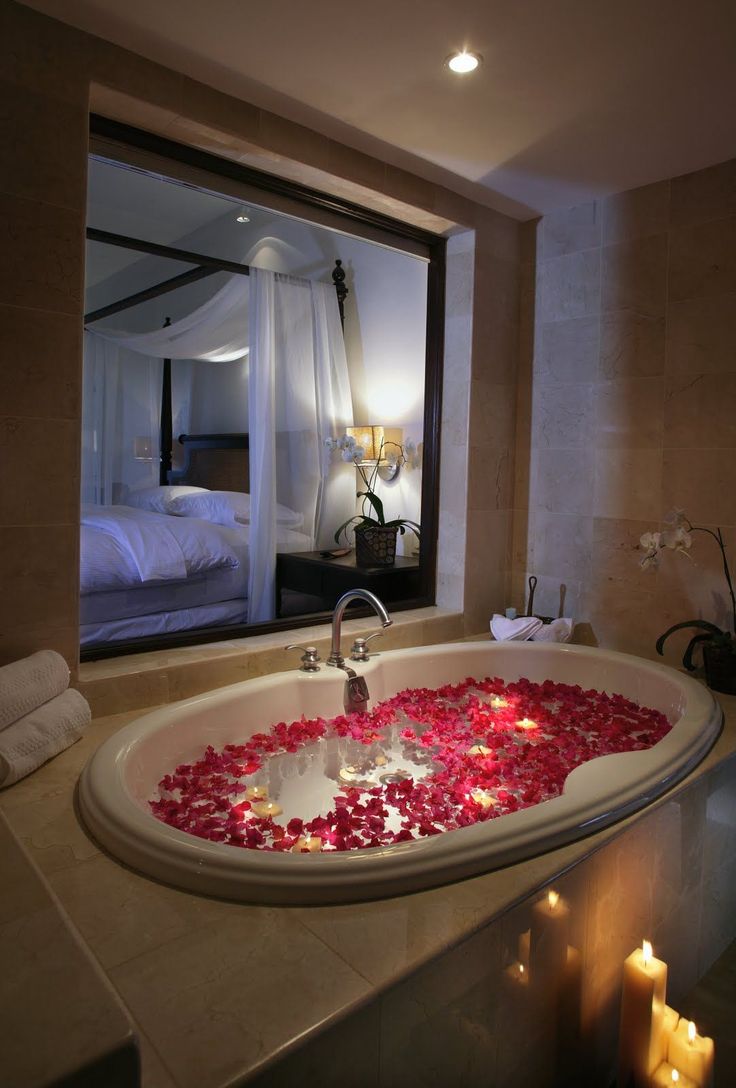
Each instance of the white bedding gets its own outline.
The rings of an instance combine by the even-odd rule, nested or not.
[[[106,507],[85,507],[82,514],[80,615],[83,645],[188,629],[216,623],[246,621],[250,525],[224,526],[195,518],[176,517],[122,506]],[[312,549],[312,540],[301,532],[277,526],[277,547],[279,551],[303,551]]]
[[[148,584],[183,580],[192,575],[219,568],[236,568],[240,560],[220,527],[197,519],[179,518],[124,506],[83,506],[81,528],[82,533],[80,578],[82,594],[121,588],[130,588]]]

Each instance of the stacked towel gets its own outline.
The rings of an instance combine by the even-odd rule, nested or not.
[[[25,659],[0,668],[0,731],[41,705],[66,691],[69,685],[70,671],[64,658],[54,650],[39,651]]]
[[[69,688],[69,670],[64,659],[53,651],[43,651],[19,662],[0,668],[0,788],[11,785],[32,772],[80,738],[91,718],[90,708],[81,693]]]
[[[499,614],[494,614],[490,624],[491,631],[495,639],[501,641],[524,641],[528,640],[564,643],[570,641],[574,624],[572,619],[566,618],[556,619],[546,625],[540,618],[533,616],[522,616],[510,619]]]

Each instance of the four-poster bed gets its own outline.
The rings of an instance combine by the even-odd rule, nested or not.
[[[258,441],[261,470],[251,482],[249,433],[181,434],[175,443],[172,368],[177,359],[161,352],[169,334],[180,359],[238,360],[250,350],[242,336],[247,324],[247,297],[234,282],[252,274],[248,266],[89,228],[89,239],[198,264],[189,271],[86,314],[85,325],[96,346],[111,349],[117,367],[119,347],[159,358],[161,378],[158,435],[158,488],[136,489],[114,499],[116,484],[97,487],[95,505],[82,507],[81,622],[83,647],[216,625],[241,624],[252,620],[251,607],[257,598],[261,611],[268,610],[275,570],[275,552],[306,551],[315,546],[316,522],[293,510],[257,494],[262,473],[275,485],[275,466],[263,461],[263,433]],[[226,287],[190,316],[202,314],[221,296],[226,296],[225,325],[237,310],[239,339],[223,334],[224,348],[188,352],[178,338],[199,328],[186,318],[173,325],[167,317],[160,334],[92,333],[92,324],[221,271],[233,274]],[[281,418],[290,411],[272,404],[271,411],[250,412],[251,426],[292,428],[306,425]],[[338,259],[332,274],[341,340],[344,323],[345,274]],[[253,557],[266,555],[273,552],[272,571],[254,579]],[[308,282],[282,276],[286,291],[316,292]],[[274,293],[273,274],[257,270],[257,288]],[[307,424],[313,447],[321,444],[321,428]],[[105,382],[105,351],[97,353],[102,360],[101,385]],[[250,522],[251,490],[254,511],[266,511]],[[260,368],[275,365],[260,353]],[[120,379],[123,386],[125,365],[121,355]],[[147,349],[136,347],[136,340],[146,341]]]

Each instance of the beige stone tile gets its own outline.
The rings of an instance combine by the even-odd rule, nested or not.
[[[375,1000],[321,1031],[309,1036],[303,1044],[296,1049],[292,1049],[283,1057],[279,1054],[277,1062],[247,1082],[254,1088],[287,1088],[292,1085],[319,1085],[325,1088],[344,1088],[349,1085],[359,1088],[379,1088],[380,1002]]]
[[[595,492],[594,515],[598,517],[631,520],[645,520],[655,515],[662,482],[662,449],[597,448],[595,452]]]
[[[673,226],[685,226],[736,214],[736,158],[699,171],[674,178],[671,183],[671,222]]]
[[[582,591],[583,584],[575,577],[564,576],[560,574],[547,575],[536,573],[536,567],[530,566],[523,570],[514,573],[512,603],[520,614],[527,614],[530,596],[529,580],[532,575],[537,578],[533,603],[533,611],[535,615],[555,618],[566,617],[575,620],[581,615]],[[578,641],[576,636],[573,641]]]
[[[80,314],[82,305],[84,217],[82,213],[2,193],[0,197],[0,298],[6,304],[47,311]]]
[[[312,130],[267,111],[262,111],[259,132],[259,145],[281,155],[323,169],[327,169],[329,160],[329,143],[328,138]]]
[[[595,419],[595,386],[589,382],[535,387],[533,397],[532,422],[532,448],[537,449],[565,449],[589,447],[593,439],[593,430]]]
[[[34,627],[45,631],[58,628],[67,630],[76,623],[78,611],[78,576],[77,571],[79,526],[44,526],[0,528],[0,558],[4,575],[3,610],[5,623],[27,629]]]
[[[99,854],[99,849],[86,832],[74,810],[72,791],[77,766],[85,761],[77,751],[64,762],[61,768],[57,764],[45,770],[43,783],[35,784],[35,789],[27,789],[15,799],[9,792],[3,794],[3,806],[12,822],[14,831],[22,841],[37,866],[46,875],[73,868]]]
[[[63,525],[77,522],[79,515],[80,478],[79,473],[79,451],[80,433],[78,421],[0,417],[0,463],[4,464],[0,484],[0,525]]]
[[[667,286],[667,235],[661,234],[641,239],[636,239],[605,246],[602,252],[602,300],[601,305],[603,312],[627,310],[651,316],[664,316]]]
[[[120,89],[93,82],[90,88],[90,107],[93,112],[110,119],[168,137],[176,138],[182,134],[178,123],[180,119],[175,109],[155,105],[150,101],[137,95],[126,93]]]
[[[88,71],[90,82],[119,91],[138,101],[142,107],[149,107],[149,114],[136,115],[136,121],[130,120],[131,124],[137,123],[151,131],[156,131],[156,122],[164,110],[169,116],[182,114],[184,84],[188,81],[179,72],[152,61],[102,38],[89,39],[89,58]]]
[[[666,601],[671,612],[681,619],[703,618],[723,628],[731,628],[733,623],[731,604],[723,569],[720,551],[715,540],[706,533],[696,531],[692,535],[692,547],[686,556],[665,551],[661,555],[655,578],[656,589],[661,600]],[[733,556],[736,545],[736,527],[721,527],[729,558]],[[679,652],[680,657],[687,642],[696,631],[686,632],[682,640],[673,644],[680,647]],[[705,526],[715,533],[717,525]]]
[[[24,623],[22,614],[18,619],[18,625],[0,631],[0,665],[18,660],[40,650],[47,649],[54,649],[64,657],[72,671],[74,681],[79,660],[79,629],[76,615],[70,617],[70,626],[50,628],[44,622]]]
[[[669,297],[671,301],[736,293],[736,215],[728,218],[672,230],[670,236],[669,273]]]
[[[17,920],[48,906],[49,896],[35,872],[30,861],[8,826],[4,818],[0,816],[0,870],[3,882],[3,895],[0,901],[0,929],[9,922]]]
[[[694,524],[736,525],[736,461],[731,452],[712,449],[666,449],[663,457],[662,508],[663,513],[675,507],[684,509]]]
[[[668,377],[665,390],[664,447],[732,449],[736,444],[736,373],[730,374],[677,374]]]
[[[736,294],[724,294],[669,303],[667,321],[667,371],[673,373],[701,374],[720,373],[736,373]]]
[[[664,378],[656,377],[637,377],[599,383],[596,390],[595,431],[595,442],[598,447],[639,449],[656,449],[662,446],[663,422]]]
[[[539,348],[534,377],[535,383],[546,384],[584,382],[594,380],[597,374],[599,346],[599,316],[593,316],[542,324],[540,332]]]
[[[660,316],[653,316],[628,310],[620,310],[602,314],[600,329],[600,351],[599,372],[602,379],[610,379],[658,376],[664,372],[665,360],[665,319]]]
[[[621,580],[638,580],[641,570],[640,563],[643,553],[639,548],[639,539],[643,533],[659,528],[657,512],[653,510],[650,520],[632,520],[616,518],[598,518],[593,518],[592,561],[591,567],[592,583],[596,584],[608,579]],[[650,589],[650,579],[646,583]]]
[[[528,569],[538,576],[544,576],[562,581],[586,581],[589,576],[591,564],[593,517],[555,513],[537,509],[532,514],[530,521],[530,545]]]
[[[470,448],[468,468],[468,511],[506,510],[511,507],[513,491],[513,459],[509,448],[497,449],[483,446]]]
[[[223,657],[206,660],[177,667],[167,667],[169,698],[171,702],[190,697],[197,694],[240,682],[258,675],[256,668],[256,655],[231,654]]]
[[[10,306],[0,306],[0,403],[4,414],[49,419],[79,419],[81,407],[81,377],[82,329],[79,317],[35,311],[31,320],[26,310]]]
[[[513,385],[504,385],[476,380],[470,383],[470,433],[465,431],[466,442],[469,438],[473,447],[484,446],[499,448],[507,448],[513,444],[516,390]]]
[[[599,249],[594,249],[546,260],[541,263],[539,272],[540,290],[539,319],[543,322],[569,319],[598,313],[600,304],[601,255]]]
[[[164,1065],[147,1036],[137,1029],[136,1033],[140,1055],[141,1069],[140,1073],[141,1079],[141,1088],[177,1088],[175,1082]]]
[[[493,1082],[497,1048],[497,1019],[504,1002],[501,977],[501,944],[499,927],[490,925],[386,993],[381,1001],[381,1083],[415,1085],[468,1085]]]
[[[181,86],[181,117],[215,128],[237,137],[241,141],[255,141],[260,133],[261,110],[250,103],[221,92],[203,83],[185,78]]]
[[[536,459],[532,467],[531,492],[531,502],[535,506],[558,513],[591,514],[593,510],[594,478],[594,467],[591,457],[581,457],[580,450],[549,450]]]
[[[435,202],[435,188],[434,184],[405,170],[386,164],[385,173],[384,192],[392,198],[412,206],[433,211]]]
[[[4,66],[3,78],[20,89],[46,95],[53,101],[73,102],[86,110],[88,89],[87,72],[90,38],[75,28],[46,17],[21,5],[3,5],[0,9],[0,39],[3,43]]]
[[[496,323],[490,320],[489,314],[484,310],[475,310],[473,322],[472,379],[498,384],[514,384],[516,377],[519,355],[519,323],[499,319]]]
[[[476,234],[476,246],[474,280],[475,297],[473,318],[474,322],[473,335],[474,350],[499,343],[499,331],[505,326],[514,330],[518,329],[520,292],[520,268],[515,262],[505,261],[478,249]],[[491,380],[504,381],[503,377],[497,376]]]
[[[442,401],[442,440],[443,448],[447,445],[458,447],[465,447],[469,442],[468,425],[471,391],[471,383],[469,379],[452,381],[445,384]]]
[[[237,916],[215,927],[203,927],[110,971],[111,979],[134,1016],[145,1023],[149,1039],[181,1088],[210,1088],[239,1080],[276,1046],[281,1046],[369,992],[369,984],[284,910],[254,911],[242,908]],[[275,1010],[272,1015],[254,1017],[254,1008]]]
[[[170,701],[168,672],[164,671],[150,671],[145,673],[87,681],[81,681],[76,685],[89,703],[94,718],[100,717],[162,704]]]
[[[476,205],[473,211],[473,221],[476,227],[478,239],[478,248],[484,252],[505,261],[517,263],[521,260],[521,224],[514,219],[488,207]]]
[[[446,278],[445,311],[447,318],[460,318],[469,319],[472,312],[473,302],[474,270],[475,257],[473,245],[466,248],[453,249],[449,247],[446,260]]]
[[[132,1083],[136,1062],[131,1024],[111,988],[81,947],[47,893],[47,906],[0,925],[0,940],[6,983],[0,991],[0,1010],[4,1024],[3,1077],[6,1084],[23,1085],[48,1083],[51,1075],[59,1083],[79,1073],[80,1068],[107,1061],[108,1083]]]
[[[591,638],[586,641],[590,644],[650,658],[656,657],[655,647],[656,639],[673,621],[659,611],[654,587],[646,572],[640,571],[638,575],[625,579],[608,578],[583,592],[579,615],[581,620],[590,625]]]
[[[668,228],[668,221],[670,190],[670,181],[663,181],[622,192],[606,198],[603,203],[603,230],[604,244],[616,243],[630,239],[665,233]]]
[[[49,882],[73,922],[103,967],[110,969],[158,948],[200,927],[218,928],[234,918],[245,909],[238,904],[189,894],[140,875],[101,853],[87,861],[50,873]],[[250,908],[257,917],[263,908]],[[95,889],[94,897],[88,894],[91,887]]]
[[[78,211],[84,210],[86,196],[86,164],[88,133],[88,115],[81,103],[71,104],[61,99],[25,89],[21,94],[15,86],[0,80],[0,187],[4,192]]]
[[[601,206],[596,200],[549,213],[542,219],[542,257],[546,259],[597,247],[601,241]]]

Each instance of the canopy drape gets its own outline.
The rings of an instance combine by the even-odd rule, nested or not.
[[[275,613],[276,502],[304,514],[305,550],[330,545],[335,528],[355,510],[355,469],[349,464],[330,465],[324,441],[353,424],[351,393],[342,331],[334,286],[251,268],[250,276],[235,276],[203,306],[165,328],[141,334],[89,329],[85,335],[84,389],[83,492],[85,501],[108,504],[120,500],[115,484],[122,479],[122,460],[131,458],[135,438],[149,438],[154,461],[142,465],[137,487],[157,483],[162,359],[230,362],[250,352],[248,403],[251,509],[249,587],[249,623],[272,619]],[[187,429],[188,394],[183,395],[174,433]],[[186,378],[182,362],[172,368],[174,385]]]

